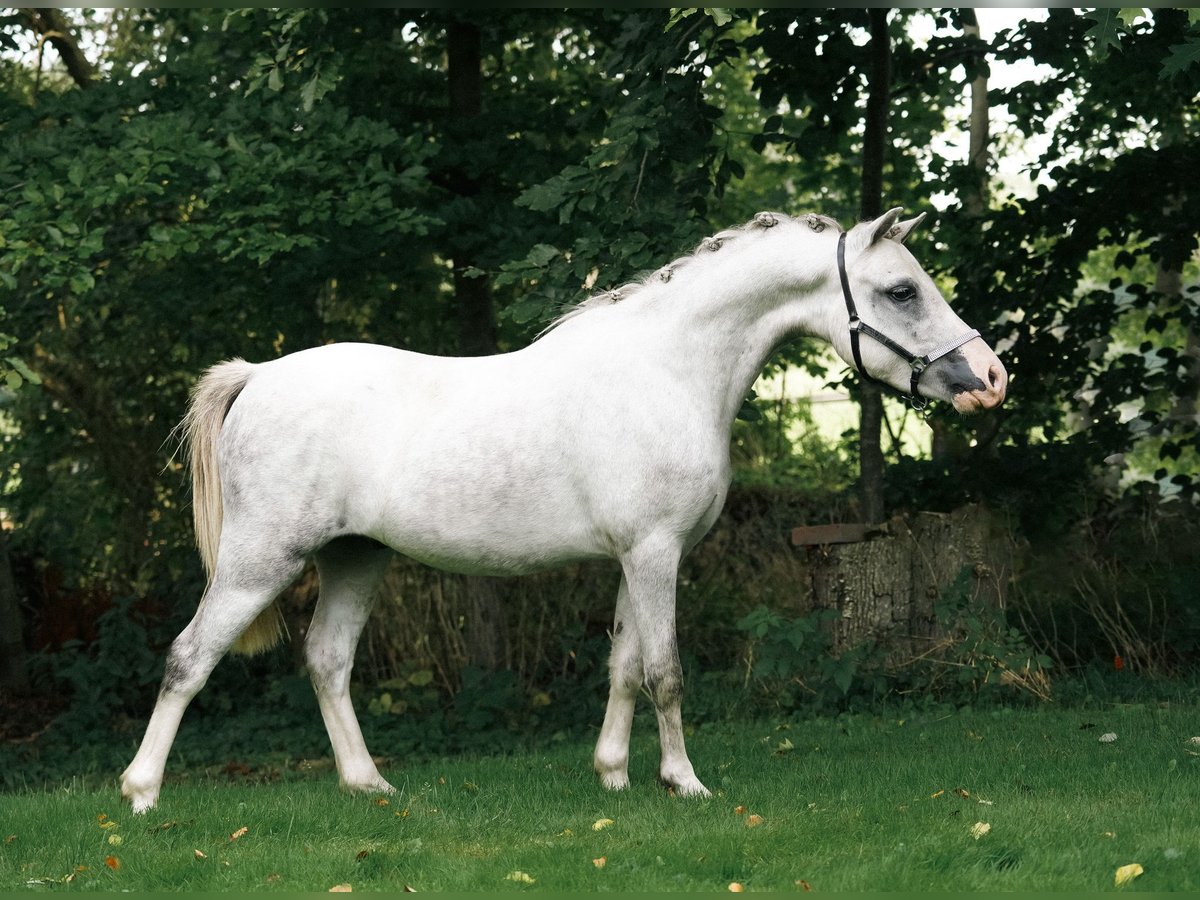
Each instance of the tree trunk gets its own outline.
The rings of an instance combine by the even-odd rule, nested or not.
[[[1005,607],[1014,565],[1012,544],[999,520],[981,506],[969,505],[949,514],[924,512],[907,517],[895,516],[861,541],[823,547],[811,554],[811,608],[837,610],[840,615],[832,627],[834,649],[841,652],[868,640],[886,647],[894,662],[910,659],[947,637],[935,611],[940,602],[952,599],[965,600],[970,608]],[[965,597],[952,597],[954,591],[965,591]]]
[[[471,240],[464,236],[453,249],[452,260],[455,307],[459,354],[466,356],[490,355],[497,352],[495,319],[489,283],[486,278],[470,274],[469,270],[478,264]],[[453,19],[447,27],[447,72],[451,121],[461,140],[470,140],[471,122],[481,116],[483,90],[481,33],[477,25]],[[494,579],[481,576],[463,576],[463,588],[466,595],[468,612],[464,626],[467,653],[470,664],[491,671],[501,668],[504,661],[505,618]],[[480,188],[471,176],[460,168],[448,173],[451,192],[464,199],[475,198]]]
[[[459,353],[470,356],[489,355],[497,351],[495,319],[489,283],[485,277],[468,274],[478,263],[470,238],[463,238],[453,250],[452,260]],[[451,120],[461,139],[470,140],[470,122],[482,115],[482,41],[479,27],[467,22],[453,21],[448,26],[447,69]],[[480,187],[471,176],[460,168],[449,173],[449,184],[452,192],[464,199],[477,197]]]
[[[8,549],[8,535],[0,526],[0,689],[16,691],[22,691],[28,687],[27,654],[24,643],[22,617]]]
[[[986,211],[988,203],[988,167],[990,134],[987,75],[981,72],[972,80],[970,85],[971,109],[969,124],[969,141],[968,164],[975,178],[968,184],[963,200],[964,209],[971,219],[981,218]],[[980,38],[981,34],[975,10],[966,7],[962,10],[963,32],[969,37]]]
[[[962,205],[968,221],[977,228],[988,208],[988,169],[990,133],[987,76],[981,73],[971,80],[970,88],[969,146],[967,164],[973,177],[968,180],[963,190]],[[965,435],[949,428],[946,419],[933,419],[932,424],[931,454],[935,460],[959,457],[968,452],[970,444]],[[974,8],[965,8],[960,11],[965,36],[978,38],[982,37]],[[978,290],[978,283],[971,280],[971,273],[962,273],[959,289],[959,294],[971,294]],[[993,416],[987,425],[996,427],[998,419]]]
[[[872,220],[883,213],[883,176],[888,127],[887,118],[888,112],[891,52],[887,21],[888,9],[871,8],[870,80],[864,136],[860,215],[863,220]],[[884,459],[881,440],[883,413],[882,393],[876,385],[864,382],[859,389],[860,411],[860,482],[862,519],[868,523],[880,523],[885,517],[884,492]]]

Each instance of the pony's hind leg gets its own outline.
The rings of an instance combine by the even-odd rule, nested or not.
[[[167,657],[161,689],[139,750],[121,777],[122,793],[131,803],[135,813],[143,813],[156,805],[168,756],[183,715],[192,698],[202,689],[213,669],[237,638],[299,573],[304,562],[299,558],[275,559],[266,557],[256,561],[252,572],[235,572],[235,566],[220,563],[194,617],[173,643]]]
[[[637,696],[643,681],[643,667],[637,626],[632,614],[627,581],[622,577],[617,600],[612,640],[613,644],[609,662],[610,678],[610,692],[604,720],[594,754],[594,767],[605,787],[614,791],[629,787],[628,769],[629,743]]]
[[[349,684],[356,646],[392,554],[387,547],[365,538],[348,537],[335,540],[317,553],[316,560],[320,581],[320,595],[306,641],[306,661],[333,750],[341,786],[352,792],[393,792],[394,788],[381,776],[367,749],[349,694]]]

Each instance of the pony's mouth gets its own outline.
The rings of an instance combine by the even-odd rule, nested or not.
[[[972,390],[961,391],[952,395],[951,402],[957,412],[965,414],[971,414],[995,408],[1001,405],[1006,397],[1008,377],[1007,372],[999,359],[993,356],[986,366],[986,374],[979,376],[979,380],[975,382],[979,387]]]

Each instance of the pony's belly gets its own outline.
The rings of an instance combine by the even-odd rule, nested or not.
[[[374,532],[370,536],[408,557],[442,570],[459,574],[480,575],[514,575],[527,574],[582,560],[602,558],[611,555],[592,542],[567,535],[514,534],[492,529],[466,528],[451,531],[444,523],[422,529],[409,529],[395,526]]]

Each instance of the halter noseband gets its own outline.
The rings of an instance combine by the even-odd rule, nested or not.
[[[923,410],[929,401],[919,394],[919,383],[921,376],[931,363],[950,353],[981,334],[977,330],[971,330],[959,338],[943,343],[922,356],[917,356],[898,343],[862,321],[857,312],[849,283],[845,262],[846,231],[839,235],[837,260],[841,285],[849,317],[849,327],[853,359],[857,369],[866,381],[881,383],[867,372],[862,362],[859,345],[860,333],[869,336],[908,362],[912,371],[908,399],[914,409]]]

